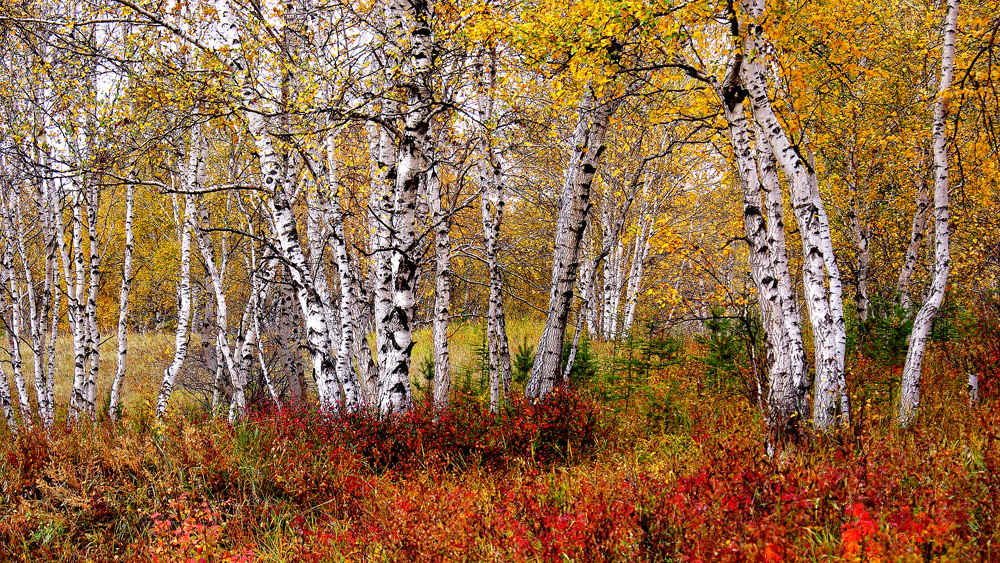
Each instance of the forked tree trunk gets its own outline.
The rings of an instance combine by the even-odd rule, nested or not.
[[[797,351],[794,337],[785,321],[785,300],[792,297],[782,291],[779,271],[780,263],[776,258],[775,240],[770,235],[766,218],[767,208],[754,147],[751,144],[750,131],[743,104],[747,92],[738,84],[738,68],[742,61],[737,57],[723,85],[717,88],[727,121],[743,195],[743,221],[748,249],[748,259],[768,342],[768,387],[766,416],[768,450],[773,453],[785,440],[795,440],[799,432],[798,426],[804,416],[801,386],[795,368],[794,358]]]
[[[934,198],[935,256],[932,280],[927,294],[923,303],[915,316],[906,359],[903,367],[900,400],[899,424],[905,427],[914,421],[920,401],[920,384],[923,358],[927,339],[932,323],[944,299],[949,274],[950,254],[949,178],[946,130],[948,111],[945,96],[952,83],[954,70],[954,60],[959,4],[959,0],[947,0],[943,34],[943,44],[941,61],[941,78],[934,106],[932,134],[934,165]]]
[[[810,382],[801,326],[801,314],[797,299],[797,293],[790,274],[784,223],[784,199],[778,174],[777,162],[763,138],[763,133],[755,122],[754,125],[755,136],[757,140],[755,152],[762,190],[767,221],[767,235],[770,248],[774,274],[776,278],[782,311],[782,318],[788,338],[790,371],[800,402],[799,412],[804,416],[808,408],[808,394]]]
[[[764,0],[743,0],[744,10],[752,21],[746,22],[745,53],[740,75],[752,103],[754,116],[775,158],[781,165],[790,182],[792,204],[802,237],[803,249],[803,280],[816,348],[816,380],[814,388],[813,425],[820,430],[828,429],[836,422],[843,392],[843,363],[842,346],[846,339],[842,332],[842,309],[838,311],[839,298],[837,294],[839,277],[829,243],[829,228],[821,200],[815,190],[815,178],[806,161],[797,153],[775,113],[768,98],[766,74],[760,57],[764,54],[763,32],[759,22],[764,15]]]

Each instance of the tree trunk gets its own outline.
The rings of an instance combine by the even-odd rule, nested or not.
[[[932,280],[926,297],[915,317],[902,374],[899,420],[900,425],[907,426],[914,420],[920,401],[920,383],[923,359],[927,338],[933,321],[944,299],[949,272],[950,260],[949,175],[946,131],[948,111],[945,96],[952,83],[954,70],[954,60],[959,4],[959,0],[947,0],[946,16],[944,21],[941,75],[937,96],[934,105],[932,135],[935,178],[934,193],[935,258]]]
[[[770,248],[774,274],[776,278],[782,311],[782,318],[788,338],[790,369],[800,402],[799,412],[804,415],[807,411],[810,380],[801,327],[801,314],[797,299],[797,293],[790,274],[784,223],[784,199],[778,174],[777,161],[764,140],[763,130],[754,122],[755,136],[757,140],[755,152],[766,212],[768,244]]]
[[[434,232],[435,280],[435,293],[433,327],[434,366],[433,397],[435,409],[444,409],[448,406],[451,381],[448,339],[448,326],[450,318],[451,283],[451,250],[450,227],[451,221],[450,212],[444,209],[444,202],[436,167],[432,165],[426,177],[427,193]]]
[[[545,327],[541,336],[532,370],[525,392],[527,397],[537,399],[546,396],[559,381],[562,347],[579,264],[579,251],[589,212],[591,187],[600,157],[604,151],[604,139],[609,122],[616,105],[612,103],[600,103],[588,89],[578,108],[578,120],[572,140],[573,146],[560,199],[560,207],[555,238],[551,289]]]
[[[87,298],[85,304],[85,316],[87,327],[87,341],[88,369],[86,379],[86,391],[87,409],[92,418],[96,421],[96,404],[97,380],[100,363],[99,343],[101,339],[97,321],[97,299],[100,277],[100,253],[98,243],[97,226],[99,206],[99,194],[98,179],[94,178],[88,185],[86,194],[84,199],[87,224],[89,262],[87,275],[88,280]]]
[[[870,229],[867,225],[863,225],[859,216],[858,204],[855,200],[849,213],[849,225],[852,239],[855,247],[857,263],[856,286],[856,300],[857,317],[860,323],[864,323],[868,321],[870,309],[870,298],[869,281],[871,266],[871,255],[869,247],[870,235]]]
[[[391,274],[391,305],[383,318],[376,315],[376,326],[381,325],[383,337],[379,345],[379,389],[377,399],[378,409],[384,414],[403,412],[412,409],[412,393],[409,378],[410,356],[412,348],[412,324],[415,304],[414,285],[418,265],[415,255],[415,211],[420,180],[427,164],[428,135],[432,97],[428,89],[433,41],[429,21],[431,15],[427,1],[390,0],[386,8],[387,20],[395,22],[399,42],[407,47],[396,62],[399,68],[394,79],[394,86],[407,94],[407,105],[395,160],[395,180],[393,188],[389,239]]]
[[[49,386],[43,366],[43,342],[44,326],[47,316],[44,310],[44,306],[40,307],[32,271],[25,245],[24,228],[20,195],[13,193],[10,200],[12,228],[12,239],[16,247],[24,277],[24,292],[27,298],[29,315],[29,328],[33,361],[34,386],[39,417],[46,428],[53,424],[53,409],[48,392]],[[39,211],[43,218],[46,214],[43,209]],[[48,276],[47,270],[44,275]],[[43,227],[43,238],[45,232]]]
[[[341,327],[341,337],[337,354],[336,367],[338,378],[341,382],[349,381],[358,388],[359,399],[356,408],[371,404],[372,389],[364,389],[360,382],[365,378],[360,378],[356,375],[352,365],[352,357],[356,357],[359,368],[367,370],[372,357],[360,325],[361,304],[358,294],[358,276],[351,259],[346,237],[341,199],[341,187],[337,174],[335,147],[335,138],[331,133],[326,137],[327,161],[327,170],[329,186],[328,204],[331,227],[331,242],[340,282],[339,312]],[[356,350],[359,343],[368,353],[367,357],[359,357]]]
[[[511,364],[505,320],[503,296],[503,272],[499,257],[501,227],[506,200],[501,157],[495,146],[495,123],[497,119],[495,98],[496,76],[496,55],[491,51],[488,63],[480,72],[483,82],[480,87],[485,91],[478,104],[480,154],[476,166],[480,186],[482,193],[480,197],[485,256],[489,279],[489,292],[486,322],[487,349],[490,378],[490,409],[496,413],[509,392],[511,377]]]
[[[126,185],[125,200],[126,208],[125,212],[124,233],[125,241],[124,245],[122,269],[122,279],[119,300],[119,313],[117,327],[117,359],[116,370],[111,389],[109,404],[109,418],[113,421],[117,421],[120,413],[120,404],[121,386],[125,376],[128,339],[127,331],[128,327],[128,315],[129,297],[132,280],[132,256],[134,248],[134,235],[133,231],[134,213],[134,186],[131,182]]]
[[[908,311],[912,308],[912,300],[910,294],[910,282],[919,258],[920,250],[923,246],[927,224],[931,209],[929,184],[925,178],[921,178],[918,184],[916,198],[916,210],[913,217],[910,237],[904,255],[896,286],[896,290],[898,302],[902,308]]]
[[[188,331],[191,318],[192,301],[191,296],[191,237],[194,229],[195,197],[190,192],[196,188],[198,173],[201,163],[200,141],[201,131],[196,126],[191,132],[187,164],[182,169],[182,185],[185,192],[184,198],[183,215],[178,217],[180,244],[180,268],[177,293],[178,297],[178,310],[173,359],[165,370],[156,405],[156,418],[162,418],[166,412],[178,375],[187,355],[188,341]]]
[[[639,295],[644,267],[650,248],[650,241],[656,218],[657,207],[656,202],[650,204],[647,198],[652,198],[654,186],[650,186],[652,177],[647,177],[639,220],[640,225],[633,244],[632,257],[625,292],[625,309],[622,327],[622,333],[627,336],[631,334]]]
[[[835,259],[827,247],[829,232],[822,201],[814,189],[814,177],[805,160],[799,156],[774,112],[767,94],[766,77],[763,64],[758,57],[763,55],[764,43],[761,26],[757,22],[764,16],[764,0],[744,0],[744,9],[753,21],[745,26],[749,31],[745,39],[745,53],[740,75],[752,103],[754,116],[775,158],[781,165],[790,182],[793,207],[802,237],[803,249],[803,279],[816,347],[816,380],[814,389],[813,420],[814,426],[822,431],[829,428],[836,422],[843,383],[843,373],[840,349],[845,340],[840,333],[842,313],[837,311]],[[828,282],[832,290],[827,292]]]
[[[768,389],[766,417],[768,450],[773,453],[786,440],[795,440],[799,433],[798,425],[804,415],[800,383],[794,370],[795,345],[784,318],[786,313],[784,300],[790,297],[782,292],[776,267],[776,250],[765,219],[766,205],[754,149],[751,144],[748,124],[743,105],[746,93],[737,80],[738,67],[742,61],[737,57],[723,85],[717,89],[726,117],[743,195],[743,221],[748,249],[748,259],[768,342]]]
[[[208,213],[203,203],[196,204],[197,222],[195,226],[195,238],[212,286],[215,302],[215,319],[217,347],[222,356],[217,360],[228,370],[232,393],[230,415],[230,422],[244,413],[247,406],[246,397],[247,373],[234,363],[233,349],[229,342],[228,307],[223,278],[224,273],[216,263],[212,240],[208,232]]]

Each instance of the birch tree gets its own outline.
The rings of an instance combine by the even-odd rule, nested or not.
[[[500,259],[500,235],[507,196],[504,183],[502,155],[498,148],[501,115],[498,110],[497,91],[497,55],[495,47],[477,60],[478,91],[476,98],[478,129],[479,155],[475,167],[481,191],[480,206],[489,289],[486,324],[487,349],[490,378],[490,408],[495,412],[509,392],[511,377],[511,364],[503,297],[504,283],[502,265]]]
[[[765,12],[764,0],[745,0],[742,7],[749,21],[743,22],[745,32],[743,60],[739,75],[747,90],[754,116],[774,157],[789,179],[793,209],[802,235],[804,261],[803,274],[807,305],[816,345],[816,378],[813,397],[813,424],[819,429],[828,429],[841,417],[847,418],[848,413],[842,409],[841,399],[846,399],[843,368],[846,338],[840,294],[839,272],[837,268],[823,202],[819,195],[814,169],[793,146],[784,128],[775,114],[768,96],[766,74],[763,59],[766,51],[762,28],[759,23]]]
[[[748,93],[741,85],[740,75],[743,58],[738,52],[734,57],[724,80],[716,89],[725,113],[743,195],[743,223],[748,247],[748,259],[768,342],[768,383],[767,406],[768,447],[771,452],[783,441],[796,438],[798,432],[797,425],[804,415],[802,397],[805,391],[801,366],[795,364],[795,359],[801,345],[801,336],[797,342],[786,321],[786,303],[794,299],[794,294],[778,280],[787,274],[787,263],[782,264],[776,245],[768,224],[777,222],[769,213],[758,168],[757,152],[751,144],[750,127],[745,114],[744,103]],[[774,172],[772,167],[767,174]]]
[[[545,325],[536,352],[536,356],[525,391],[526,397],[541,398],[548,394],[559,381],[562,349],[568,316],[579,266],[579,252],[590,206],[591,185],[604,148],[604,141],[611,116],[618,102],[598,99],[588,87],[577,109],[577,123],[571,140],[572,146],[570,158],[560,196],[560,205],[556,230],[550,293]]]
[[[119,312],[117,324],[117,354],[116,369],[110,393],[108,412],[110,420],[117,421],[120,414],[121,388],[126,374],[126,360],[128,345],[128,333],[129,297],[132,281],[132,256],[135,244],[133,228],[135,211],[135,185],[127,182],[125,190],[124,247],[123,251],[119,305]]]
[[[177,325],[175,331],[174,354],[172,360],[165,370],[156,403],[155,412],[157,419],[165,414],[176,383],[177,377],[187,356],[189,326],[191,319],[192,302],[191,277],[191,244],[192,234],[195,228],[195,196],[198,171],[201,165],[201,130],[196,127],[191,130],[188,144],[187,157],[181,168],[181,183],[183,194],[183,208],[178,215],[178,235],[180,246],[180,267],[178,275],[177,296]]]
[[[944,299],[949,274],[950,258],[949,176],[948,163],[947,134],[948,101],[947,94],[952,85],[959,4],[959,0],[947,0],[943,29],[943,41],[941,59],[941,76],[933,109],[932,136],[934,171],[933,215],[934,219],[934,264],[930,286],[923,302],[914,319],[906,359],[903,367],[898,421],[903,427],[911,424],[916,416],[920,401],[920,382],[926,342],[933,321]]]

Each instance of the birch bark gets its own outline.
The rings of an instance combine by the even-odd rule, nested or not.
[[[790,181],[792,205],[802,237],[803,249],[803,279],[816,347],[816,379],[813,398],[813,424],[820,430],[828,429],[837,421],[841,398],[846,397],[843,391],[843,362],[842,345],[846,340],[842,333],[842,309],[838,311],[839,274],[835,268],[835,261],[829,241],[829,228],[823,204],[815,188],[815,177],[809,166],[792,145],[784,129],[773,110],[767,92],[766,74],[760,58],[764,52],[764,42],[759,21],[764,16],[764,0],[743,0],[744,10],[752,21],[746,22],[745,53],[740,75],[752,104],[754,116],[772,153]]]
[[[479,184],[482,189],[480,207],[484,241],[484,251],[489,277],[489,292],[486,325],[487,350],[490,376],[490,409],[495,412],[499,410],[501,403],[508,395],[511,377],[511,364],[505,319],[503,295],[503,272],[500,260],[500,234],[506,200],[501,156],[496,147],[498,113],[496,109],[495,89],[496,85],[496,56],[492,51],[487,61],[480,60],[480,84],[481,94],[478,99],[479,145],[480,153],[476,166]]]
[[[905,427],[914,421],[920,402],[920,383],[923,357],[930,328],[944,299],[949,274],[950,256],[949,179],[947,141],[947,127],[948,105],[946,95],[952,84],[954,71],[954,61],[959,5],[959,0],[947,0],[943,32],[943,43],[941,61],[941,77],[933,111],[932,137],[934,165],[934,222],[935,236],[933,276],[928,292],[914,319],[907,355],[903,369],[900,396],[899,424]]]
[[[426,176],[427,194],[434,233],[435,283],[434,313],[432,331],[433,335],[434,361],[433,399],[435,409],[444,409],[448,406],[451,383],[450,362],[448,339],[448,325],[450,318],[451,284],[451,246],[450,231],[451,219],[450,212],[444,208],[444,201],[436,166],[432,165]]]
[[[407,95],[407,105],[403,120],[404,124],[397,148],[390,225],[391,305],[385,317],[376,316],[376,324],[382,326],[383,341],[379,345],[379,388],[377,402],[379,410],[384,414],[408,411],[412,408],[412,393],[409,378],[410,354],[412,347],[412,324],[415,304],[414,291],[417,263],[414,255],[415,231],[415,211],[421,176],[427,165],[428,130],[430,126],[431,94],[428,89],[433,42],[429,21],[430,15],[429,4],[424,0],[413,1],[391,0],[386,5],[387,20],[394,22],[399,45],[403,46],[397,64],[401,71],[394,77],[394,86]]]
[[[126,374],[126,359],[128,344],[128,333],[129,298],[132,280],[132,256],[134,248],[134,236],[133,227],[135,211],[135,201],[134,184],[127,183],[125,194],[124,243],[122,269],[122,278],[119,297],[119,312],[117,326],[117,355],[116,370],[112,384],[109,402],[109,418],[113,421],[117,421],[120,414],[120,406],[121,386]]]
[[[921,178],[917,185],[916,208],[912,221],[911,232],[905,252],[896,285],[896,290],[898,301],[901,307],[908,311],[912,308],[912,299],[910,293],[910,282],[918,261],[920,250],[923,246],[929,216],[931,211],[930,200],[930,186],[925,178]]]
[[[188,331],[191,318],[192,301],[191,296],[191,237],[194,229],[195,197],[192,193],[196,188],[198,171],[201,164],[201,151],[199,150],[201,134],[200,128],[196,127],[191,130],[186,164],[182,168],[182,186],[185,193],[183,211],[178,217],[180,245],[180,267],[178,283],[178,311],[175,335],[174,354],[171,362],[164,371],[164,375],[157,398],[155,413],[157,419],[162,418],[166,411],[175,386],[177,377],[186,358],[188,345]]]
[[[615,104],[597,100],[589,90],[578,106],[578,119],[572,139],[573,146],[561,195],[554,250],[551,289],[545,327],[542,333],[525,393],[528,398],[541,398],[548,394],[559,381],[562,347],[579,264],[579,250],[589,211],[591,186],[600,158],[604,151],[604,139]]]
[[[766,218],[766,205],[755,151],[752,145],[743,103],[747,93],[738,83],[737,75],[742,60],[737,56],[723,85],[716,88],[726,117],[743,195],[743,222],[748,248],[748,259],[768,342],[768,385],[767,408],[768,448],[772,453],[778,445],[788,439],[794,440],[799,431],[797,427],[803,415],[800,384],[793,369],[794,343],[784,319],[785,313],[784,301],[787,297],[781,290],[776,265],[774,242],[769,234]]]

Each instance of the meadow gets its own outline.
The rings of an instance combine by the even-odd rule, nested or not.
[[[690,337],[668,352],[647,345],[590,345],[572,385],[535,404],[514,398],[500,413],[490,413],[477,374],[479,326],[456,324],[451,335],[458,393],[449,412],[437,416],[424,400],[412,413],[386,419],[362,413],[330,420],[307,408],[260,406],[235,425],[199,409],[193,399],[179,400],[168,418],[156,423],[149,402],[170,349],[168,335],[135,335],[124,419],[116,426],[105,420],[0,439],[0,560],[270,561],[966,561],[998,558],[997,503],[1000,498],[1000,416],[996,408],[996,346],[988,333],[964,335],[962,343],[940,341],[931,348],[921,417],[913,427],[901,431],[894,423],[893,391],[899,368],[856,354],[849,375],[855,411],[851,426],[812,438],[771,458],[764,453],[762,416],[743,391],[741,371],[723,374],[708,361],[712,345]],[[958,350],[975,350],[983,384],[980,404],[968,406],[964,374],[956,372]],[[510,330],[513,351],[540,328],[533,323],[514,323]],[[413,357],[426,353],[429,334],[422,330]],[[420,383],[419,361],[410,377]]]

